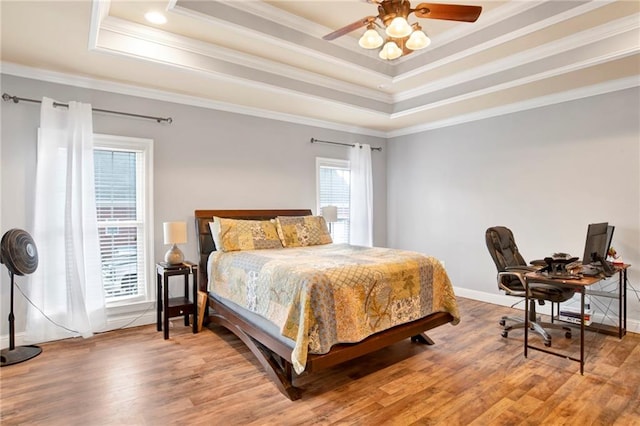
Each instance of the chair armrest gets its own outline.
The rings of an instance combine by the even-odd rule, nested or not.
[[[527,284],[525,282],[524,274],[529,271],[523,270],[519,271],[517,270],[511,271],[499,272],[497,276],[498,286],[508,294],[515,296],[525,297],[526,294],[525,291],[520,291],[511,289],[502,283],[502,277],[509,276],[518,278],[521,283],[523,288],[527,288]]]
[[[540,269],[539,267],[530,266],[524,265],[521,265],[517,266],[507,266],[504,271],[511,272],[520,272],[524,273],[529,272],[534,272]]]

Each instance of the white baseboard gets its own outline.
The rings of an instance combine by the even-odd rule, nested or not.
[[[501,306],[511,307],[514,303],[518,303],[513,308],[524,311],[524,298],[519,304],[516,298],[502,294],[497,294],[482,292],[475,290],[458,287],[454,287],[454,291],[457,296]],[[640,334],[640,320],[627,318],[627,331]],[[540,314],[550,315],[551,311],[550,310],[551,304],[549,303],[543,306],[539,306],[535,307]],[[602,314],[594,313],[594,321],[599,322],[603,318]]]
[[[107,321],[107,329],[104,331],[110,331],[122,328],[127,328],[156,323],[156,310],[152,310],[142,315],[133,313],[123,315],[119,315],[113,318],[109,318]],[[24,339],[24,332],[15,333],[15,346],[21,346],[25,344]],[[0,348],[7,348],[10,346],[9,335],[2,335],[0,338]]]

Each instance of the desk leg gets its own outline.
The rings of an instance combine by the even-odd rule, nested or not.
[[[525,279],[525,310],[524,333],[524,355],[526,359],[528,355],[528,332],[530,324],[529,323],[529,308],[528,285]]]
[[[627,269],[626,267],[623,271],[623,288],[624,292],[623,295],[624,299],[623,312],[624,312],[623,319],[624,327],[623,332],[623,336],[626,335],[627,327],[627,285],[628,281],[627,274]]]
[[[626,333],[627,324],[626,323],[626,313],[627,303],[626,296],[627,298],[626,289],[627,275],[626,268],[618,271],[618,275],[619,304],[618,308],[619,315],[618,322],[619,328],[619,332],[618,336],[620,340]]]
[[[162,331],[162,310],[163,304],[162,306],[163,301],[162,294],[162,283],[161,278],[162,280],[161,274],[157,273],[157,327],[157,331]]]
[[[163,297],[164,318],[163,322],[164,328],[164,338],[165,340],[169,338],[169,319],[168,312],[169,296],[168,292],[169,276],[165,273],[163,281],[164,283],[163,289],[163,293],[164,299]]]
[[[580,339],[580,372],[582,376],[584,372],[584,342],[585,322],[584,318],[585,296],[585,290],[583,286],[580,291],[581,295],[581,304]]]

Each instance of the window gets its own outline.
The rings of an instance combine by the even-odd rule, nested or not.
[[[318,213],[322,207],[329,205],[333,205],[337,206],[338,218],[338,222],[330,224],[331,232],[334,243],[349,243],[350,193],[350,172],[349,161],[323,158],[316,158],[317,183],[318,205]]]
[[[154,294],[150,281],[153,240],[151,201],[152,197],[152,141],[147,139],[131,138],[102,135],[94,135],[94,158],[97,218],[104,290],[107,303],[144,301],[152,299]]]

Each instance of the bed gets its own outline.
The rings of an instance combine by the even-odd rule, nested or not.
[[[380,349],[404,339],[430,345],[434,343],[424,332],[447,323],[457,324],[459,316],[454,294],[445,271],[437,260],[412,252],[403,252],[390,249],[368,248],[331,244],[312,247],[277,247],[265,246],[258,250],[224,252],[217,252],[210,226],[214,217],[230,219],[269,221],[277,217],[281,220],[296,220],[302,217],[313,218],[310,210],[195,210],[199,255],[199,289],[208,295],[207,322],[221,326],[232,332],[249,348],[281,393],[293,401],[301,397],[301,390],[294,386],[294,378],[303,372],[310,373],[336,365]],[[371,268],[378,281],[368,288],[381,288],[381,271],[393,270],[396,277],[405,273],[386,265],[377,266],[377,258],[390,259],[406,254],[411,257],[412,264],[419,262],[420,270],[429,270],[428,278],[419,278],[419,289],[410,290],[434,301],[435,310],[416,307],[416,312],[408,312],[402,300],[394,301],[394,312],[407,312],[405,316],[385,314],[372,320],[369,316],[366,326],[338,326],[322,315],[326,300],[318,301],[316,295],[300,296],[301,291],[284,296],[280,293],[289,288],[306,288],[309,282],[322,281],[322,287],[328,287],[338,264],[342,269],[352,256],[358,266],[351,267],[350,271]],[[228,281],[235,281],[239,275],[253,277],[254,288],[247,284],[247,289],[236,290],[242,297],[234,298],[234,291],[227,289]],[[265,290],[265,286],[282,284],[282,288]],[[368,306],[376,298],[367,293]],[[331,287],[332,297],[338,295],[338,288]],[[322,331],[325,324],[331,324],[330,332]],[[404,280],[409,284],[415,273],[406,273],[411,276]],[[210,269],[217,279],[209,281]],[[290,295],[293,304],[284,303]],[[360,293],[373,291],[364,289]]]

